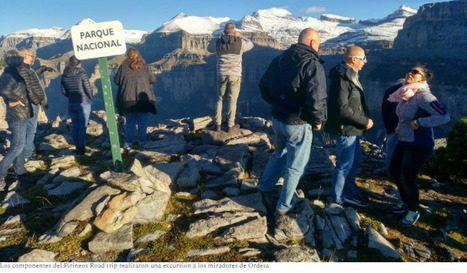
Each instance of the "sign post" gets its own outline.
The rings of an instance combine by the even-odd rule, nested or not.
[[[118,21],[106,22],[86,25],[72,26],[71,32],[75,57],[81,60],[86,59],[98,58],[99,67],[106,114],[113,160],[115,171],[121,172],[123,168],[118,131],[115,115],[112,90],[109,75],[107,57],[110,56],[125,54],[126,50],[123,33],[123,25]]]

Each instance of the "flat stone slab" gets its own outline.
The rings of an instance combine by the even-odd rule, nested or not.
[[[133,229],[133,225],[129,224],[122,227],[116,231],[112,233],[101,232],[97,233],[93,239],[88,243],[89,251],[96,253],[105,253],[109,251],[130,249],[133,248],[132,233]]]
[[[266,214],[267,210],[262,201],[262,196],[258,191],[257,193],[239,196],[233,197],[227,197],[217,201],[216,200],[206,199],[198,201],[193,204],[193,208],[194,214],[208,213],[233,212],[258,212],[261,214]]]
[[[242,221],[244,221],[250,217],[254,217],[256,218],[260,216],[258,213],[248,213],[236,212],[232,213],[228,212],[226,213],[217,213],[209,216],[205,219],[198,220],[189,225],[189,229],[186,235],[188,238],[199,237],[204,236],[220,228],[228,226],[233,225]]]

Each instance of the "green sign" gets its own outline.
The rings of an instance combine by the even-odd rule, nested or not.
[[[103,94],[108,127],[112,154],[115,171],[121,172],[123,168],[118,131],[116,120],[111,84],[109,76],[108,65],[107,58],[105,57],[98,58],[99,68],[101,76],[101,81]]]

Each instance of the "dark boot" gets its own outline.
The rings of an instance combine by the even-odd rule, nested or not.
[[[76,149],[76,154],[79,155],[84,155],[85,153],[85,147],[81,147],[77,146]]]

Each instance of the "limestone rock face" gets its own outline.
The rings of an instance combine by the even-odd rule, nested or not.
[[[442,2],[423,5],[416,15],[407,18],[402,29],[398,34],[394,41],[394,49],[405,48],[434,49],[445,48],[465,48],[467,44],[467,30],[466,26],[467,20],[467,1],[451,1],[449,2]]]

